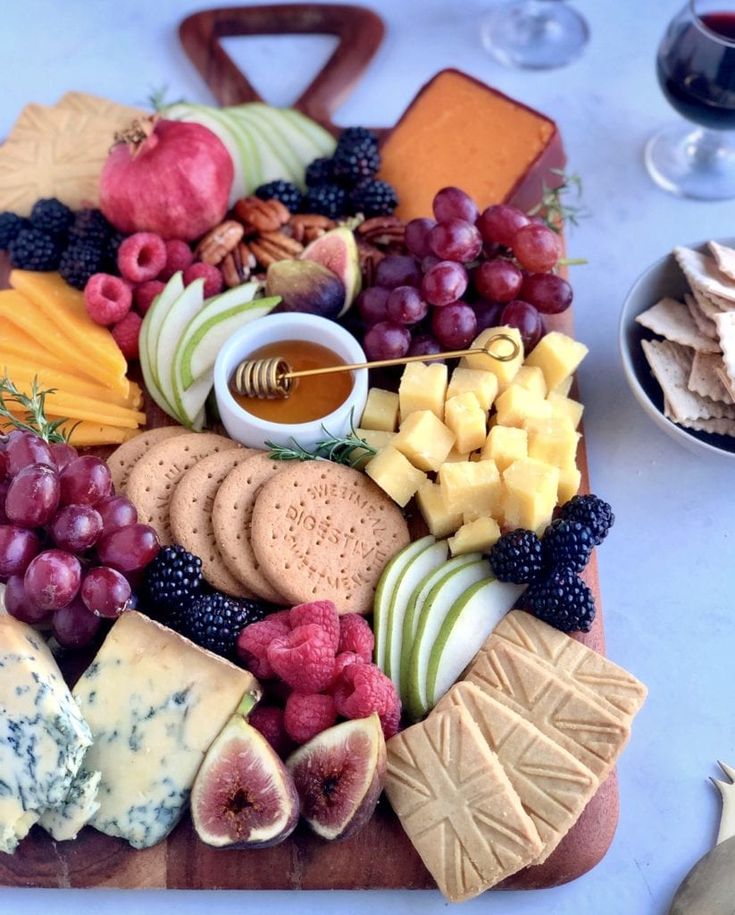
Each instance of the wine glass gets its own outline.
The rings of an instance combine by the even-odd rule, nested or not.
[[[687,0],[685,6],[669,25],[660,45],[657,58],[657,73],[660,85],[669,103],[682,115],[696,126],[681,121],[663,128],[648,141],[645,151],[645,163],[652,178],[665,190],[686,197],[707,200],[720,200],[735,197],[735,12],[723,9],[728,0]]]
[[[485,16],[481,24],[481,35],[484,47],[503,65],[533,69],[549,69],[564,66],[579,57],[589,38],[589,28],[583,16],[562,0],[512,0],[493,7]]]

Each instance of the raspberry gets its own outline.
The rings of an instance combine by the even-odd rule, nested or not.
[[[329,684],[333,673],[335,657],[335,652],[331,638],[320,626],[313,624],[299,626],[286,635],[275,638],[267,648],[267,657],[273,670],[278,676],[295,689],[305,693],[319,692]]]
[[[149,232],[138,232],[125,239],[119,246],[117,257],[118,269],[123,277],[133,282],[140,283],[156,278],[164,267],[166,262],[166,246],[163,240],[156,234]]]
[[[286,631],[290,631],[292,627],[290,619],[290,612],[289,608],[269,614],[268,620],[273,621],[277,621],[284,627]]]
[[[337,715],[334,700],[330,695],[314,694],[306,694],[295,692],[288,697],[284,712],[284,724],[286,732],[296,743],[301,744],[305,743],[335,723]]]
[[[272,614],[267,619],[246,626],[238,636],[236,650],[238,656],[245,666],[249,670],[258,678],[271,678],[275,675],[272,667],[267,658],[267,648],[274,639],[287,635],[289,631],[282,621],[276,620]]]
[[[360,655],[350,651],[343,651],[336,655],[332,679],[329,689],[334,689],[338,683],[343,670],[351,664],[361,664],[366,662]]]
[[[185,287],[200,277],[204,279],[204,285],[203,292],[205,299],[221,293],[223,286],[223,278],[221,272],[216,266],[201,262],[192,264],[184,271],[183,278]]]
[[[134,300],[136,308],[141,315],[145,315],[150,307],[153,301],[160,293],[165,288],[165,284],[159,280],[149,280],[137,286],[134,291]]]
[[[249,714],[248,723],[262,734],[277,753],[282,756],[286,755],[291,747],[289,738],[284,726],[284,714],[283,710],[274,706],[259,705]]]
[[[330,601],[316,601],[297,605],[290,610],[289,618],[292,629],[303,625],[314,624],[320,626],[328,635],[336,654],[340,635],[340,620],[335,605]]]
[[[379,715],[385,737],[388,738],[397,732],[400,720],[401,704],[394,685],[390,679],[374,664],[357,664],[353,663],[344,669],[333,693],[338,713],[344,717],[354,719],[367,717],[375,711]]]
[[[166,252],[166,259],[165,264],[159,275],[159,279],[166,281],[172,277],[177,271],[183,271],[192,264],[194,256],[189,246],[185,241],[177,239],[171,239],[165,242]]]
[[[130,287],[120,278],[104,273],[97,273],[90,277],[84,289],[84,297],[86,309],[92,320],[99,324],[107,326],[115,324],[123,319],[129,313],[132,302],[132,293]]]
[[[114,325],[111,329],[112,336],[125,357],[128,361],[139,359],[139,338],[142,319],[136,312],[130,311],[123,319]]]
[[[375,642],[373,633],[367,621],[361,616],[354,613],[344,615],[340,619],[340,629],[337,653],[347,652],[354,653],[368,663],[372,660]]]

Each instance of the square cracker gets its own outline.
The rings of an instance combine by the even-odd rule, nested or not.
[[[710,241],[708,245],[716,263],[718,270],[727,278],[735,282],[735,249],[722,245],[715,241]]]
[[[454,903],[472,898],[534,861],[542,850],[542,843],[532,819],[527,815],[500,762],[465,708],[457,706],[436,714],[396,735],[387,744],[386,794],[404,829],[445,897]]]
[[[716,327],[713,320],[700,307],[697,300],[694,295],[688,293],[684,295],[684,301],[696,325],[700,332],[714,340],[717,339]]]
[[[692,420],[680,424],[685,427],[692,430],[735,437],[735,421],[727,419],[709,418],[710,419]]]
[[[735,384],[735,313],[726,312],[716,316],[715,321],[722,353],[722,358],[723,366],[728,377],[733,384]]]
[[[721,353],[713,354],[695,352],[693,358],[691,372],[688,383],[689,390],[709,399],[732,405],[733,400],[727,388],[721,381],[718,371],[723,365]]]
[[[679,246],[674,249],[674,256],[693,289],[698,289],[702,291],[717,304],[724,304],[724,308],[735,308],[735,282],[730,279],[719,271],[714,258],[700,253],[694,250]]]
[[[714,317],[725,309],[715,304],[712,299],[701,290],[692,286],[692,294],[702,314],[710,320],[714,322]]]
[[[647,328],[656,334],[702,353],[714,353],[719,352],[719,343],[700,332],[689,310],[686,305],[670,297],[665,297],[635,318],[636,322]]]
[[[574,757],[518,714],[483,692],[474,684],[462,682],[457,684],[440,700],[433,713],[437,714],[456,705],[466,708],[500,761],[526,812],[534,822],[544,847],[535,865],[545,861],[574,824],[599,786],[599,779]]]

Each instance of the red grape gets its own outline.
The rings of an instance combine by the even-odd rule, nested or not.
[[[519,296],[524,300],[535,306],[537,310],[545,314],[558,314],[570,307],[573,297],[573,291],[571,286],[564,278],[552,273],[532,273],[524,276]]]
[[[453,218],[439,223],[431,230],[429,238],[431,248],[434,254],[442,259],[464,263],[474,260],[480,253],[482,249],[482,239],[480,233],[472,223],[462,219]]]
[[[501,324],[500,317],[503,308],[503,304],[480,300],[473,303],[472,307],[477,319],[477,333],[491,327],[496,327]]]
[[[436,224],[435,220],[427,218],[416,218],[408,222],[405,229],[405,244],[408,250],[417,257],[422,258],[431,254],[431,248],[429,242],[429,234],[431,230]]]
[[[56,467],[60,471],[79,455],[75,447],[63,442],[57,442],[49,445],[52,457]]]
[[[8,441],[6,449],[7,461],[7,471],[12,477],[26,466],[33,463],[45,464],[50,466],[54,465],[49,446],[37,435],[33,433],[19,430],[14,430],[8,437]]]
[[[421,279],[421,272],[417,263],[413,257],[405,255],[387,255],[379,263],[376,269],[375,280],[375,285],[390,289],[404,285],[419,286]]]
[[[387,314],[386,305],[390,290],[376,286],[365,289],[358,298],[357,304],[360,315],[365,324],[369,326],[387,319]]]
[[[426,272],[421,285],[422,297],[431,304],[440,307],[445,306],[460,299],[466,290],[468,283],[468,274],[464,267],[452,261],[440,261]]]
[[[105,534],[136,523],[138,519],[137,511],[134,505],[126,498],[122,496],[113,496],[102,500],[96,504],[95,509],[102,518],[103,530]]]
[[[482,262],[473,272],[472,276],[475,288],[480,295],[486,299],[496,302],[508,302],[518,296],[523,278],[521,270],[512,262],[503,258]]]
[[[62,647],[75,648],[85,646],[93,640],[101,625],[101,620],[88,610],[80,598],[76,598],[69,605],[56,611],[52,619],[53,633],[56,639]]]
[[[409,348],[408,354],[412,356],[417,355],[433,355],[442,352],[442,348],[438,341],[432,336],[428,334],[422,334],[414,337]],[[438,362],[441,360],[432,360]]]
[[[436,220],[442,222],[452,219],[461,219],[474,224],[478,217],[478,208],[470,196],[460,188],[449,186],[438,191],[433,200],[433,210]]]
[[[5,502],[10,484],[8,480],[0,481],[0,524],[4,524],[9,521],[5,509]]]
[[[114,569],[106,567],[98,567],[90,570],[85,577],[80,590],[81,598],[88,610],[97,616],[115,618],[128,608],[132,592],[130,585],[126,578]]]
[[[428,305],[421,297],[419,291],[411,286],[399,286],[390,292],[387,303],[388,319],[398,324],[412,325],[422,320],[428,312]]]
[[[83,504],[74,504],[62,508],[56,515],[50,527],[51,536],[59,548],[78,553],[85,551],[94,545],[102,532],[103,522],[101,515],[91,506]]]
[[[7,582],[4,596],[5,606],[8,613],[23,622],[33,625],[44,622],[49,618],[50,611],[39,608],[28,599],[25,592],[23,575],[14,575],[9,578]]]
[[[429,271],[432,267],[441,262],[439,258],[432,254],[424,256],[421,260],[421,269],[424,274]]]
[[[0,577],[4,577],[23,574],[32,560],[39,552],[41,548],[41,542],[37,534],[32,530],[12,525],[0,525]]]
[[[6,477],[9,465],[9,461],[7,453],[4,449],[0,449],[0,482],[4,481]]]
[[[363,343],[364,348],[369,360],[377,360],[399,358],[407,354],[411,340],[410,331],[404,326],[385,321],[374,325],[366,332]]]
[[[527,356],[544,334],[544,325],[540,314],[534,306],[521,300],[514,300],[505,306],[500,317],[501,324],[507,325],[519,329],[524,346],[524,351]]]
[[[529,224],[529,217],[519,209],[515,207],[503,204],[495,204],[485,209],[478,219],[476,224],[484,242],[488,244],[500,244],[506,247],[510,247],[514,236],[519,229]]]
[[[57,471],[46,464],[35,463],[26,466],[15,475],[10,484],[5,502],[5,511],[10,521],[27,527],[42,526],[49,522],[54,515],[59,504],[60,488]]]
[[[81,579],[81,566],[77,557],[66,551],[51,549],[43,552],[36,556],[27,567],[24,578],[25,595],[37,606],[48,610],[56,610],[69,604],[78,592]]]
[[[512,250],[522,267],[532,272],[542,273],[551,270],[556,264],[562,252],[561,242],[558,235],[545,225],[530,224],[521,228],[514,236],[511,244]]]
[[[474,310],[468,305],[462,302],[456,302],[435,310],[432,314],[432,330],[437,339],[445,348],[453,350],[467,347],[476,335],[477,329],[477,321]]]
[[[61,505],[67,505],[80,503],[92,505],[112,494],[112,483],[109,468],[103,460],[90,455],[85,455],[72,460],[60,473],[61,491]]]
[[[152,527],[138,522],[104,535],[97,543],[97,554],[102,563],[122,572],[136,571],[145,567],[154,559],[161,547],[155,531]]]

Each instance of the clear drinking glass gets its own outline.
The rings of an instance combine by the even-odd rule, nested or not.
[[[690,123],[679,121],[660,130],[648,141],[645,152],[645,163],[653,179],[664,189],[681,196],[706,200],[729,199],[735,197],[735,11],[725,9],[729,0],[688,0],[684,7],[670,23],[659,47],[656,66],[659,83],[669,103]]]
[[[533,69],[549,69],[564,66],[579,57],[589,38],[589,28],[583,16],[562,0],[512,0],[493,7],[484,17],[481,24],[481,35],[484,47],[503,65]]]

